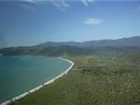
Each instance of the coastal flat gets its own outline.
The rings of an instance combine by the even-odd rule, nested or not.
[[[109,50],[111,51],[106,51],[94,54],[85,55],[81,55],[67,56],[66,58],[72,60],[75,64],[74,68],[66,75],[59,79],[55,82],[28,96],[14,103],[11,103],[11,105],[139,105],[140,103],[139,98],[140,100],[140,89],[139,91],[140,83],[140,53],[139,51],[131,52],[120,51],[114,50]]]

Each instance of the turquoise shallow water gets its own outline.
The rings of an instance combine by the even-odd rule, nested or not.
[[[36,87],[53,78],[63,72],[68,68],[69,68],[71,64],[68,62],[58,58],[50,58],[42,56],[11,56],[13,57],[0,56],[0,103],[1,103],[14,97],[32,89]]]

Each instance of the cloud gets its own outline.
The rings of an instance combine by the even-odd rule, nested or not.
[[[40,4],[48,3],[48,2],[52,4],[57,8],[59,8],[57,9],[63,12],[65,12],[67,8],[71,7],[69,3],[70,2],[74,2],[77,0],[19,0],[17,1],[22,1],[30,3],[37,5],[42,5]],[[80,2],[86,6],[88,6],[90,2],[91,3],[95,1],[96,0],[78,0],[76,1]],[[29,8],[30,10],[30,7]]]
[[[82,3],[86,6],[90,5],[88,4],[94,2],[94,0],[81,0]]]
[[[58,10],[65,12],[66,9],[70,7],[70,5],[65,1],[70,1],[68,0],[22,0],[24,2],[33,3],[31,4],[40,5],[45,3],[49,3],[48,2],[52,4],[57,8],[58,8]],[[21,1],[21,0],[17,0],[20,1]],[[25,7],[26,7],[26,6],[25,5]],[[30,8],[29,7],[29,9],[30,9]]]
[[[28,2],[34,4],[39,4],[37,3],[42,2],[42,0],[17,0],[20,1]]]
[[[19,7],[20,5],[23,9],[24,8],[28,10],[37,11],[37,5],[39,5],[41,3],[40,0],[17,0],[19,4]],[[24,2],[24,3],[23,4],[23,2]]]
[[[51,1],[53,5],[59,9],[61,11],[65,12],[67,8],[71,7],[70,6],[67,2],[63,0],[59,1],[51,0],[53,1]]]
[[[104,19],[96,18],[90,18],[86,20],[85,23],[85,24],[96,25],[101,23],[105,20]]]
[[[37,10],[34,6],[22,4],[19,5],[24,8],[29,10],[36,11]]]

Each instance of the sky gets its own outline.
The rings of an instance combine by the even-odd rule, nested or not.
[[[4,47],[23,46],[29,46],[34,45],[48,41],[54,41],[58,42],[67,41],[78,41],[78,42],[91,40],[112,39],[116,39],[125,37],[140,36],[140,0],[113,0],[115,1],[109,0],[0,0],[0,48]]]

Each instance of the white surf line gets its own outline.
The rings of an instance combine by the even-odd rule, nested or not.
[[[60,57],[58,58],[66,61],[72,64],[71,65],[66,71],[65,71],[54,78],[48,81],[43,84],[38,86],[38,87],[31,89],[31,90],[24,93],[11,99],[12,100],[8,100],[0,104],[1,105],[7,105],[20,99],[30,94],[31,93],[35,92],[39,90],[43,87],[50,84],[51,83],[52,83],[59,78],[66,74],[71,70],[74,65],[74,63],[70,60]]]

